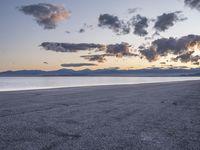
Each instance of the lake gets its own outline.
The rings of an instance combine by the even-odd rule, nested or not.
[[[179,81],[196,80],[200,80],[200,77],[0,77],[0,91],[13,91],[22,90],[43,89],[57,88],[66,87],[71,87],[90,86],[111,85],[132,84],[151,83],[166,82]]]

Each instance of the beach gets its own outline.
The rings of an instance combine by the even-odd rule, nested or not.
[[[200,80],[196,81],[189,81],[162,83],[153,83],[129,85],[116,85],[64,88],[20,91],[0,92],[0,149],[3,150],[200,150]]]

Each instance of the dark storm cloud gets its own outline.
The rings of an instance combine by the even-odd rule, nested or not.
[[[173,26],[175,26],[173,25],[177,22],[186,20],[187,19],[180,14],[183,12],[179,11],[175,11],[177,12],[168,13],[164,13],[161,15],[157,17],[154,27],[156,30],[161,32],[166,30]]]
[[[104,49],[104,45],[100,44],[86,43],[81,43],[77,44],[71,43],[64,43],[48,42],[43,42],[40,46],[44,48],[45,50],[49,50],[59,52],[75,52],[85,50],[92,50],[90,49],[100,50]]]
[[[57,25],[57,23],[64,20],[70,16],[70,12],[67,10],[62,6],[45,3],[38,3],[40,4],[35,4],[24,6],[22,6],[18,9],[22,12],[27,15],[29,15],[33,16],[37,23],[42,26],[45,28],[43,29],[55,29]]]
[[[180,38],[171,38],[173,37],[168,38],[164,38],[158,39],[152,42],[150,46],[146,48],[145,46],[142,46],[138,49],[140,49],[140,53],[148,60],[151,62],[152,61],[156,61],[158,58],[159,57],[167,56],[169,54],[178,55],[176,56],[182,55],[184,56],[182,56],[177,58],[178,59],[184,60],[184,58],[182,57],[185,57],[185,61],[187,59],[187,55],[184,55],[190,51],[200,50],[200,36],[198,35],[187,35],[189,36],[184,36]]]
[[[112,30],[114,32],[119,35],[123,34],[127,34],[130,33],[130,28],[127,23],[126,23],[122,20],[121,20],[116,16],[108,14],[101,14],[99,17],[98,22],[99,20],[99,22],[98,26],[104,28],[108,28]]]
[[[130,21],[132,25],[134,28],[134,34],[141,36],[144,36],[148,34],[148,32],[146,30],[148,27],[149,26],[148,23],[149,22],[147,17],[142,16],[138,14],[139,15],[134,16]]]
[[[200,11],[200,0],[184,0],[186,6],[188,6],[193,9],[198,9],[196,10]]]
[[[100,63],[102,63],[107,60],[106,59],[105,57],[109,55],[103,54],[98,54],[96,55],[88,55],[80,56],[83,58],[90,61],[96,61]]]
[[[72,63],[68,64],[61,64],[62,67],[78,67],[91,66],[96,66],[96,64],[90,63]]]

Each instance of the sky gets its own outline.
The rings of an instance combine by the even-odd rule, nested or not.
[[[0,34],[0,71],[15,70],[55,70],[64,68],[78,70],[89,68],[91,70],[109,68],[129,69],[158,68],[200,68],[200,35],[199,31],[200,21],[199,17],[200,13],[200,0],[170,0],[166,1],[160,0],[100,0],[28,0],[0,0],[0,17],[1,21]]]

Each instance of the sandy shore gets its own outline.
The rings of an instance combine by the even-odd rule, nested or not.
[[[186,82],[163,83],[132,85],[109,86],[69,88],[42,90],[10,92],[0,92],[0,150],[200,150],[200,81],[184,81]]]

